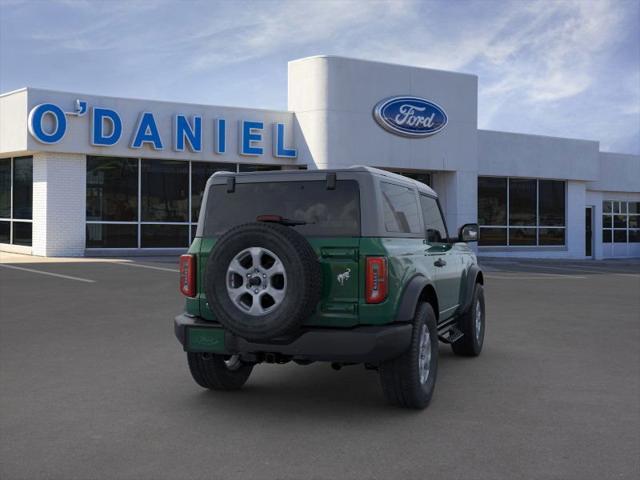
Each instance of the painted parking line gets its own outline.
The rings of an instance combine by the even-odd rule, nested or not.
[[[533,265],[522,263],[520,263],[520,267],[521,266],[532,268],[548,269],[555,270],[568,271],[566,270],[572,271],[571,270],[579,272],[598,274],[616,275],[623,276],[640,277],[640,274],[627,273],[610,271],[605,270],[596,268],[596,269],[586,267],[578,266],[570,265],[572,266],[563,266],[563,267],[544,265]]]
[[[179,270],[175,268],[161,267],[151,265],[141,264],[133,262],[121,262],[115,261],[111,263],[119,265],[127,266],[131,267],[144,268],[161,271],[165,271],[175,273],[179,272]]]
[[[485,277],[490,279],[509,280],[544,280],[567,279],[584,279],[588,278],[584,276],[572,275],[550,274],[535,273],[535,274],[528,275],[524,276],[520,275],[500,275],[486,274]]]
[[[17,270],[49,276],[70,280],[83,282],[88,283],[96,283],[96,281],[94,280],[78,277],[60,274],[49,272],[33,269],[23,267],[19,267],[14,265],[0,264],[0,267]]]
[[[529,275],[525,277],[514,275],[507,276],[505,275],[485,275],[488,279],[493,280],[582,280],[588,277],[582,277],[578,275],[558,275],[545,277]]]

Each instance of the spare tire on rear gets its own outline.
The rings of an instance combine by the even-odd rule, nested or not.
[[[203,279],[208,303],[217,320],[228,329],[239,336],[252,341],[266,341],[293,333],[315,310],[321,296],[321,268],[317,256],[306,239],[293,229],[279,224],[262,222],[240,225],[229,230],[218,239],[208,259]]]

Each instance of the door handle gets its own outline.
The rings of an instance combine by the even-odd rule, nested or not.
[[[446,261],[440,258],[434,262],[434,266],[439,267],[443,267],[446,265]]]

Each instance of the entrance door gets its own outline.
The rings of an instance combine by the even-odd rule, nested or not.
[[[585,257],[593,257],[593,207],[590,206],[585,208]]]

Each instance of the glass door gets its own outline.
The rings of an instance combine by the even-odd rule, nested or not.
[[[592,205],[585,208],[585,257],[593,257],[593,209]]]

